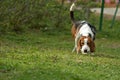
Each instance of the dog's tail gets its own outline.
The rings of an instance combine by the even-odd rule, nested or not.
[[[75,3],[73,3],[70,8],[70,17],[73,24],[75,23],[74,15]]]

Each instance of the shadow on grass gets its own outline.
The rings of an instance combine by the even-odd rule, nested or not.
[[[103,54],[96,54],[91,56],[96,57],[102,57],[115,59],[119,59],[120,58],[116,55],[117,56],[113,55]]]

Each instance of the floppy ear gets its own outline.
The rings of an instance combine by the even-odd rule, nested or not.
[[[95,44],[92,40],[90,46],[90,51],[93,52],[95,52]]]

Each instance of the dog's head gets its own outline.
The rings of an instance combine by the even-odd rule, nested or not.
[[[78,46],[79,46],[82,53],[85,54],[92,52],[96,51],[95,50],[95,46],[94,42],[89,35],[88,37],[85,36],[81,36],[81,37],[78,42]]]

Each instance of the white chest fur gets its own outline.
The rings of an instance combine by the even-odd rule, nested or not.
[[[85,36],[89,36],[90,33],[93,40],[94,35],[89,25],[87,24],[83,24],[79,31],[80,35]]]

